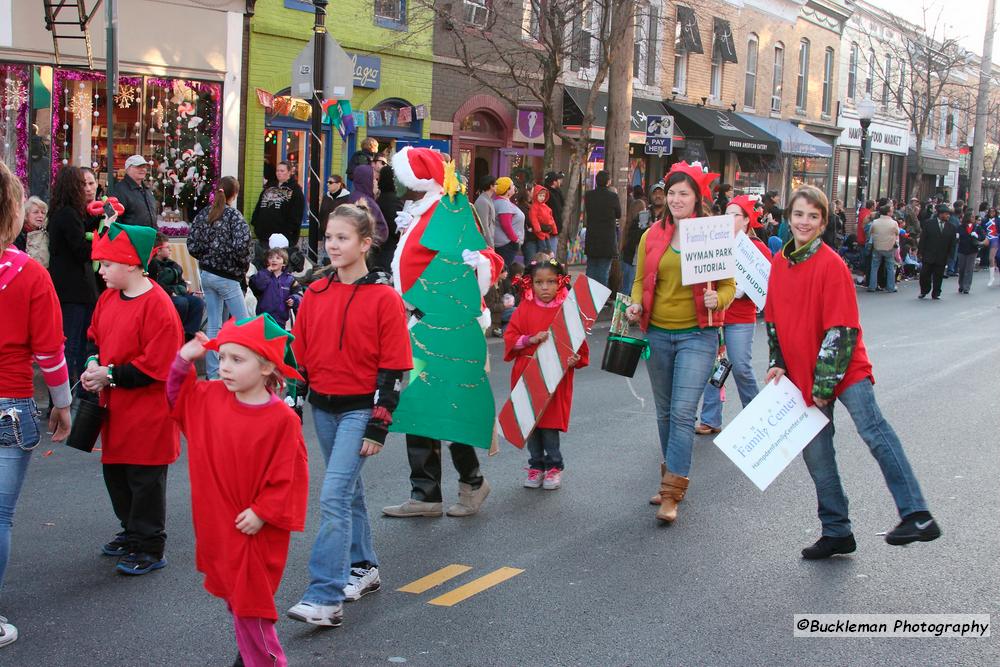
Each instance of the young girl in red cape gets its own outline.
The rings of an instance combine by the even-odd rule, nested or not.
[[[304,530],[308,491],[307,456],[299,416],[276,395],[287,377],[300,379],[290,348],[291,336],[267,314],[238,321],[230,319],[212,341],[200,332],[177,353],[167,381],[167,398],[187,439],[193,520],[196,542],[196,568],[204,574],[204,587],[210,593],[225,600],[233,618],[240,659],[246,667],[288,665],[274,628],[277,617],[274,598],[285,568],[291,532]],[[219,352],[220,381],[198,381],[192,364],[211,350]]]
[[[504,361],[514,361],[511,376],[511,388],[514,388],[538,347],[549,338],[548,330],[568,295],[570,278],[564,266],[554,259],[530,261],[522,281],[522,300],[504,333],[505,349]],[[529,452],[528,475],[523,485],[528,488],[558,489],[561,485],[561,475],[564,465],[560,449],[560,431],[565,432],[568,428],[572,403],[574,370],[589,364],[589,349],[585,340],[577,352],[568,351],[567,370],[535,428],[529,436],[526,445]]]

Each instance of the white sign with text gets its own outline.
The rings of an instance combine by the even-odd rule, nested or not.
[[[800,390],[783,375],[778,383],[769,382],[724,430],[713,440],[726,456],[763,492],[830,420],[815,406],[807,407]]]
[[[679,227],[682,276],[682,285],[690,285],[734,277],[732,256],[734,232],[734,218],[730,215],[709,217],[692,218],[681,221]]]
[[[733,247],[733,260],[735,272],[736,285],[753,301],[758,310],[763,310],[766,300],[767,289],[771,264],[771,258],[763,254],[760,250],[744,232],[740,231],[737,235]]]

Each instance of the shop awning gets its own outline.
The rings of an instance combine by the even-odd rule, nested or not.
[[[738,113],[736,115],[746,120],[779,140],[782,153],[786,155],[825,158],[830,158],[833,154],[833,147],[786,120],[762,117],[750,114]]]
[[[675,126],[679,126],[687,138],[705,140],[708,150],[777,154],[780,148],[778,139],[734,113],[724,110],[670,102],[665,102],[665,107],[675,116]]]
[[[949,171],[949,158],[936,152],[925,148],[922,152],[921,159],[922,173],[929,175],[940,176],[946,176]],[[911,148],[908,152],[908,169],[910,173],[916,173],[917,169],[916,151]]]
[[[564,90],[563,109],[563,125],[566,129],[575,130],[580,128],[583,118],[583,110],[586,105],[590,92],[586,89],[565,86]],[[646,117],[650,115],[666,115],[667,112],[661,101],[633,96],[630,132],[644,135],[646,130]],[[607,122],[609,96],[605,92],[598,92],[594,107],[593,129],[605,129]],[[675,126],[674,142],[675,146],[684,140],[684,136]]]
[[[687,53],[703,54],[703,49],[697,19],[693,8],[677,5],[677,21],[680,27],[679,34],[679,48]]]

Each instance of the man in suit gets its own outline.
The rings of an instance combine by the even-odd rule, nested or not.
[[[602,170],[597,173],[595,181],[595,188],[585,193],[585,212],[586,222],[585,253],[587,258],[586,275],[606,286],[609,282],[609,275],[612,262],[618,251],[618,220],[623,216],[618,195],[608,188],[610,173]]]
[[[920,293],[919,298],[923,299],[930,292],[933,299],[940,299],[942,282],[949,258],[956,241],[957,230],[950,220],[952,211],[949,205],[943,203],[936,206],[936,218],[928,220],[923,226],[918,246],[922,264],[920,276]]]

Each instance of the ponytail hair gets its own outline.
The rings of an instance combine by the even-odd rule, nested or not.
[[[20,181],[8,168],[4,162],[0,160],[0,253],[14,241],[20,231],[23,220],[22,208],[24,195],[23,187]]]
[[[240,186],[237,179],[230,176],[221,178],[214,193],[215,197],[208,214],[207,219],[208,223],[213,223],[220,219],[223,215],[227,202],[238,194],[240,190]]]

